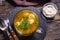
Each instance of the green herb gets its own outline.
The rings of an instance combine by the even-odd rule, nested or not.
[[[23,20],[21,24],[20,23],[19,27],[24,30],[30,27],[30,23],[28,22],[27,21],[24,17]]]
[[[42,38],[39,39],[42,40]]]

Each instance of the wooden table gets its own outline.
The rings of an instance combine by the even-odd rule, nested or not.
[[[59,13],[55,16],[53,21],[51,22],[50,23],[47,19],[48,26],[48,29],[47,34],[44,40],[60,40],[60,11],[57,12]],[[6,2],[6,5],[4,6],[0,6],[0,17],[6,17],[6,16],[9,12],[9,11],[13,9],[14,7],[10,5],[10,4]],[[2,33],[0,33],[0,40],[3,40],[4,39]],[[38,9],[41,9],[41,7],[38,7]]]

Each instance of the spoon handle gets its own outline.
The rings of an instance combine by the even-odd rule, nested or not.
[[[16,34],[11,27],[10,25],[9,27],[10,31],[14,39],[15,40],[19,40]]]
[[[6,31],[9,38],[9,40],[14,40],[12,36],[9,32],[10,31]]]
[[[44,30],[43,29],[39,27],[36,31],[37,33],[42,34],[44,33]]]

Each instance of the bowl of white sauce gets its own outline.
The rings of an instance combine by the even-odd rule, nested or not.
[[[45,3],[47,4],[43,5],[42,11],[44,16],[50,18],[54,17],[57,13],[58,12],[58,8],[57,8],[56,4],[52,3]]]

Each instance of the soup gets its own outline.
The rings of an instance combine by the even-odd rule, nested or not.
[[[38,15],[37,17],[36,13],[31,10],[24,9],[26,10],[22,10],[17,13],[14,17],[14,26],[18,32],[22,35],[27,36],[31,34],[37,29],[39,20],[38,19]]]

